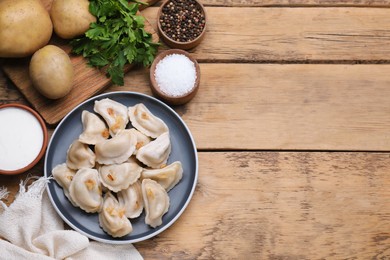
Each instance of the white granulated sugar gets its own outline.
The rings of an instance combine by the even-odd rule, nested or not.
[[[196,79],[196,70],[195,65],[189,58],[184,55],[180,54],[172,54],[168,55],[158,62],[154,75],[158,85],[163,93],[169,96],[177,97],[182,96],[190,92],[194,88]]]

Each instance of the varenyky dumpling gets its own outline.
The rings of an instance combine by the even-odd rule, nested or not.
[[[151,142],[151,138],[145,135],[134,128],[132,128],[128,130],[134,132],[137,138],[136,148],[134,154],[136,154],[140,148],[147,144]]]
[[[94,107],[94,111],[101,115],[104,119],[109,127],[109,129],[111,136],[115,136],[120,130],[125,129],[127,124],[129,120],[127,112],[127,107],[122,104],[108,98],[106,98],[95,102]]]
[[[136,163],[127,162],[120,164],[104,165],[99,168],[99,173],[102,184],[110,190],[114,192],[118,192],[119,191],[127,188],[138,180],[142,171],[142,167],[141,167]]]
[[[142,195],[141,182],[137,181],[126,189],[122,190],[117,193],[118,200],[120,205],[122,205],[125,209],[126,210],[125,214],[127,218],[135,218],[141,215],[142,212],[144,207],[143,199]]]
[[[110,193],[112,192],[107,192],[104,197],[104,200],[102,210],[99,214],[99,223],[103,230],[109,234],[114,237],[122,237],[132,232],[132,226],[130,221],[126,218],[125,211],[124,207],[120,205],[115,197]]]
[[[96,157],[94,153],[89,147],[87,144],[81,143],[77,138],[70,146],[67,152],[67,156],[66,163],[69,168],[76,170],[83,168],[92,168],[95,164]]]
[[[109,133],[108,129],[103,121],[95,114],[85,110],[82,113],[82,122],[84,131],[80,134],[79,139],[80,142],[87,144],[93,145],[100,141],[102,141],[108,138],[109,137]]]
[[[69,193],[72,200],[75,204],[85,211],[89,213],[99,212],[101,208],[102,204],[102,191],[101,186],[98,175],[98,171],[95,169],[84,168],[79,170],[78,170],[74,176],[69,188]]]
[[[132,155],[127,161],[127,162],[134,163],[135,163],[141,166],[141,163],[136,159],[135,155]]]
[[[70,201],[74,206],[78,206],[71,200],[69,193],[69,188],[75,174],[76,174],[76,170],[70,169],[65,163],[57,165],[53,168],[52,173],[53,176],[55,180],[63,189],[64,194]]]
[[[155,181],[150,179],[144,179],[142,182],[142,191],[144,203],[145,211],[146,209],[145,223],[149,225],[154,228],[162,224],[162,219],[163,215],[167,212],[170,204],[169,197],[166,190],[159,184]]]
[[[142,133],[153,138],[156,138],[162,134],[169,131],[167,125],[159,118],[152,114],[144,104],[140,103],[132,107],[129,107],[128,112],[129,117],[131,122],[134,127]]]
[[[163,168],[159,169],[144,169],[141,175],[143,180],[144,179],[150,179],[154,180],[160,184],[161,186],[167,190],[167,192],[171,189],[181,180],[183,172],[183,170],[181,162],[177,161]]]
[[[129,159],[132,154],[134,153],[137,140],[136,136],[131,130],[125,129],[127,130],[122,130],[117,133],[113,138],[109,139],[99,142],[95,145],[96,161],[101,164],[119,164],[124,162]]]
[[[163,166],[167,162],[169,155],[171,151],[171,144],[170,139],[169,132],[165,132],[156,139],[144,146],[140,148],[136,155],[137,159],[146,165],[152,168],[159,168]]]

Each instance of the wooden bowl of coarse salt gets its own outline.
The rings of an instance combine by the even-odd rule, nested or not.
[[[190,101],[196,94],[199,88],[200,76],[200,69],[199,65],[195,59],[189,55],[189,53],[180,49],[170,49],[159,54],[155,59],[150,69],[150,75],[151,87],[153,94],[166,103],[170,105],[181,105]]]

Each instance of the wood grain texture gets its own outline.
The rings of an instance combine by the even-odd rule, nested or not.
[[[139,1],[144,3],[147,5],[141,5],[140,4],[139,9],[142,10],[148,7],[152,6],[158,2],[159,1],[161,0],[141,0],[143,1]],[[43,4],[45,6],[46,10],[50,10],[51,8],[51,7],[53,0],[40,0]]]
[[[390,65],[345,65],[303,64],[299,65],[241,64],[201,64],[201,78],[199,90],[194,99],[186,105],[175,108],[189,126],[199,149],[259,149],[324,150],[357,150],[390,151],[390,73]],[[125,79],[125,87],[111,87],[107,91],[129,90],[151,94],[148,77],[150,72],[145,69],[129,72]]]
[[[149,7],[153,6],[158,2],[161,0],[142,0],[144,1],[140,1],[138,2],[142,2],[146,4],[147,5],[142,5],[142,3],[139,7],[139,10],[143,10]]]
[[[2,104],[14,102],[19,101],[23,99],[20,94],[20,93],[17,89],[6,77],[3,71],[0,69],[0,104]],[[1,68],[2,63],[0,61],[0,66]]]
[[[360,153],[297,153],[275,152],[257,153],[233,152],[231,153],[199,153],[200,159],[199,181],[192,200],[184,213],[173,226],[155,238],[134,245],[146,259],[347,259],[390,259],[390,192],[389,188],[390,182],[390,154]]]
[[[98,93],[111,84],[111,80],[107,78],[104,71],[93,68],[87,65],[87,60],[81,56],[69,55],[74,69],[74,79],[72,89],[65,97],[55,100],[51,100],[44,97],[34,88],[29,75],[29,66],[30,58],[20,59],[8,59],[4,61],[2,67],[5,73],[31,104],[34,108],[43,118],[49,124],[56,124],[70,111],[79,104],[90,97]],[[54,36],[49,44],[58,46],[70,54],[71,49],[67,42],[59,39]],[[145,21],[145,29],[151,33],[155,42],[159,41],[158,35],[147,21]],[[126,72],[132,68],[132,65],[125,67]],[[51,1],[44,3],[48,9]]]
[[[273,62],[279,63],[288,62],[315,62],[327,62],[386,61],[390,60],[390,17],[388,9],[376,8],[248,8],[244,7],[234,8],[207,7],[208,23],[205,38],[199,46],[192,50],[197,60],[203,62]],[[156,29],[156,22],[157,6],[146,9],[143,13]]]
[[[234,6],[255,7],[265,7],[269,6],[271,7],[275,6],[282,7],[286,7],[307,6],[314,7],[345,6],[370,7],[390,7],[390,0],[201,0],[202,3],[207,6],[213,6],[230,7]]]
[[[174,225],[156,237],[135,245],[145,259],[323,259],[390,259],[390,64],[352,65],[335,63],[389,63],[390,41],[389,8],[328,8],[328,6],[389,6],[388,0],[201,0],[207,7],[210,20],[207,37],[192,53],[201,63],[201,82],[198,94],[189,104],[174,108],[189,126],[199,150],[199,178],[195,193],[188,207]],[[125,76],[125,86],[108,86],[106,92],[127,90],[150,94],[148,69],[135,68]],[[43,176],[43,159],[38,165],[26,173],[14,176],[0,176],[0,185],[8,188],[10,195],[6,201],[8,205],[15,199],[21,181],[30,176]],[[0,103],[27,102],[11,82],[0,70]],[[157,8],[152,7],[142,12],[155,23]],[[295,150],[323,150],[333,152],[303,152]],[[260,7],[261,6],[295,6],[291,8]],[[283,64],[279,63],[333,63],[329,64]],[[294,150],[289,152],[277,151],[259,152],[263,150]],[[341,152],[336,150],[357,150],[354,152]],[[296,8],[296,6],[310,6],[314,8]],[[49,136],[55,128],[49,127]],[[220,151],[232,149],[241,151]]]

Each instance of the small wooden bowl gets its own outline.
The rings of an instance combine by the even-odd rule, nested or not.
[[[198,37],[191,41],[185,42],[181,42],[174,40],[167,35],[162,29],[160,19],[164,7],[172,1],[168,0],[161,5],[159,9],[157,17],[157,21],[158,31],[160,35],[162,40],[170,47],[173,48],[186,50],[191,49],[195,47],[200,44],[200,43],[204,38],[206,30],[207,24],[207,17],[205,9],[203,5],[197,0],[195,0],[204,15],[205,23],[205,25],[201,33]]]
[[[27,111],[37,119],[42,129],[43,138],[42,145],[40,151],[33,161],[32,161],[26,166],[22,168],[14,170],[4,170],[0,169],[0,174],[7,175],[14,175],[22,173],[30,169],[37,164],[44,154],[48,143],[48,133],[47,128],[45,123],[39,114],[35,111],[29,107],[24,105],[15,103],[10,103],[12,104],[8,104],[0,105],[0,110],[6,108],[18,108]],[[2,125],[5,122],[1,122]],[[28,131],[28,129],[25,130]]]
[[[186,103],[190,101],[196,94],[199,88],[200,76],[200,68],[198,62],[185,51],[180,49],[171,49],[160,53],[155,59],[151,66],[150,71],[150,75],[151,89],[154,95],[166,103],[170,105],[181,105]],[[194,63],[196,71],[196,78],[194,88],[188,93],[181,96],[170,96],[162,92],[155,78],[155,72],[157,64],[165,57],[171,54],[180,54],[184,55],[190,59]]]

